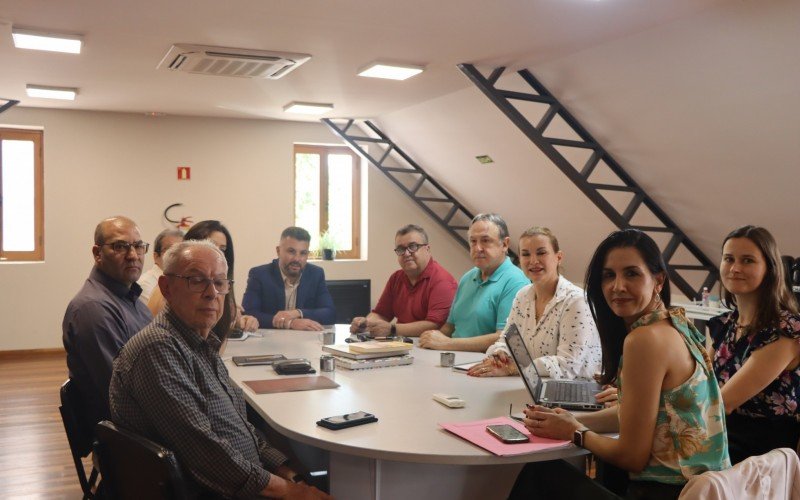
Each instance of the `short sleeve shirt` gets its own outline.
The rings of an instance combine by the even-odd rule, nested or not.
[[[413,286],[403,270],[399,270],[392,274],[373,312],[387,319],[397,318],[397,323],[410,323],[418,321],[428,321],[436,323],[439,328],[447,319],[457,287],[456,282],[452,275],[432,258]]]
[[[531,282],[523,272],[507,258],[485,281],[481,279],[480,269],[476,267],[468,271],[460,280],[454,301],[447,322],[453,324],[455,328],[453,338],[464,338],[473,337],[495,332],[504,328],[516,293]]]

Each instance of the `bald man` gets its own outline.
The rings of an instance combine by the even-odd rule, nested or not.
[[[89,425],[110,417],[108,391],[114,357],[128,340],[152,320],[152,315],[144,303],[138,299],[143,289],[136,283],[142,272],[143,260],[149,245],[142,241],[139,227],[128,217],[116,216],[101,221],[96,227],[92,249],[95,264],[83,286],[68,305],[62,324],[63,338],[70,378],[78,389],[82,397]]]

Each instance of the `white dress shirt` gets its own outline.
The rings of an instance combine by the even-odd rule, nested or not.
[[[157,285],[159,277],[163,274],[163,270],[158,266],[154,264],[151,268],[142,274],[137,282],[143,290],[139,298],[144,304],[148,304],[153,291]]]
[[[506,328],[512,323],[516,325],[520,332],[541,376],[557,379],[573,379],[577,378],[591,380],[595,374],[601,371],[602,356],[599,335],[582,290],[560,275],[557,285],[555,295],[547,304],[539,321],[535,318],[536,302],[534,284],[529,285],[521,289],[515,297],[508,319]],[[510,355],[505,340],[505,330],[501,338],[486,351],[490,355],[499,349]]]

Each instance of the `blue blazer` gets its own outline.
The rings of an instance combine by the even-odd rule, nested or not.
[[[272,323],[274,314],[286,308],[285,299],[285,289],[277,258],[270,263],[252,268],[249,273],[247,285],[242,304],[245,314],[251,315],[257,318],[262,328],[273,328]],[[307,264],[304,269],[298,287],[296,301],[296,307],[302,311],[304,318],[312,319],[324,325],[334,324],[336,315],[333,300],[327,288],[323,269],[312,264]]]

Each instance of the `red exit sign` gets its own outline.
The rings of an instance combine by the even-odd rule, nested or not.
[[[191,178],[191,168],[187,166],[181,166],[177,167],[177,179],[180,180],[190,180]]]

